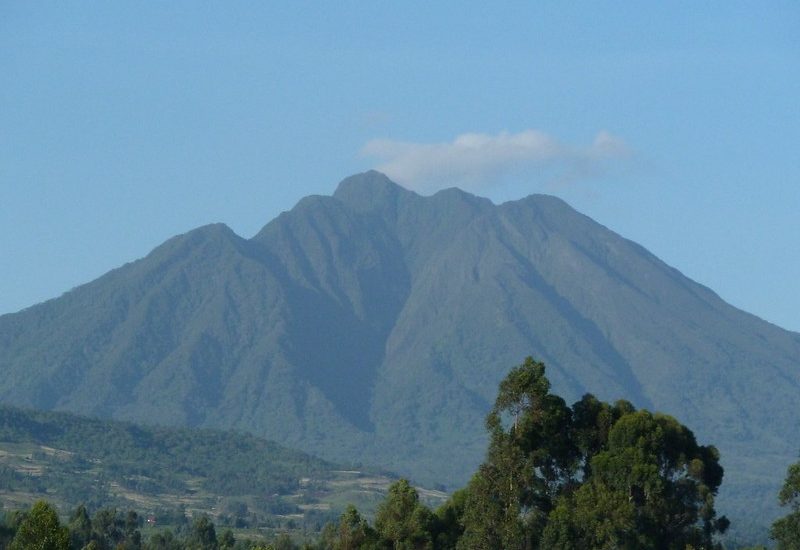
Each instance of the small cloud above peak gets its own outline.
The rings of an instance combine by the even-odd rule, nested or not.
[[[623,140],[613,135],[606,131],[600,131],[595,137],[590,148],[593,153],[597,156],[614,157],[626,157],[631,155],[631,151]]]
[[[361,151],[363,155],[376,158],[379,162],[376,168],[407,188],[427,194],[448,187],[457,186],[469,191],[480,191],[500,185],[509,178],[528,179],[546,185],[569,183],[596,178],[606,173],[609,163],[631,156],[631,151],[623,140],[605,131],[598,132],[591,144],[584,146],[573,146],[566,144],[539,130],[530,129],[517,133],[502,132],[498,134],[467,133],[456,136],[451,142],[435,143],[404,142],[387,139],[375,139],[366,143]]]

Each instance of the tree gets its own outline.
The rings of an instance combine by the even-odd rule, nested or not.
[[[194,550],[218,550],[218,543],[214,525],[207,515],[203,515],[193,521],[187,541],[188,546]]]
[[[784,517],[773,523],[770,534],[771,538],[776,541],[778,550],[800,550],[800,461],[788,468],[786,480],[779,494],[779,501],[782,506],[789,506],[791,511]]]
[[[331,525],[325,532],[323,537],[324,541],[324,548],[334,550],[353,550],[365,548],[374,548],[377,543],[377,534],[361,516],[354,506],[348,505],[345,511],[340,517],[338,525]]]
[[[106,508],[97,511],[94,516],[91,522],[92,528],[92,539],[101,550],[113,549],[125,541],[124,522],[116,508]]]
[[[557,547],[570,537],[576,546],[591,548],[652,548],[657,549],[714,548],[713,536],[727,529],[727,518],[716,518],[713,498],[722,480],[722,469],[718,462],[719,455],[715,448],[699,446],[690,430],[669,416],[639,411],[622,415],[609,433],[607,448],[591,458],[591,476],[575,492],[573,497],[562,499],[550,519],[544,538],[544,545]]]
[[[230,550],[234,548],[236,541],[233,533],[230,529],[226,529],[222,535],[219,540],[219,546],[221,550]]]
[[[481,465],[478,472],[473,477],[468,485],[462,522],[464,527],[463,535],[457,544],[457,548],[465,550],[472,548],[505,548],[511,550],[526,548],[524,524],[518,500],[514,492],[513,477],[506,474],[503,469],[503,464],[492,463]]]
[[[432,512],[419,501],[418,493],[405,479],[401,479],[390,486],[387,496],[384,501],[380,504],[376,513],[375,527],[382,546],[396,550],[420,550],[433,548],[433,541],[432,530],[434,518]]]
[[[404,479],[392,485],[377,513],[375,524],[379,548],[406,549],[453,549],[559,550],[588,549],[660,550],[719,549],[714,537],[726,531],[729,521],[716,515],[714,500],[724,475],[715,447],[698,445],[693,433],[671,416],[637,409],[624,399],[609,405],[588,394],[569,408],[561,398],[551,393],[543,364],[529,357],[501,382],[495,403],[485,422],[491,439],[485,460],[464,490],[458,492],[433,515],[419,500],[417,492]],[[369,527],[352,507],[343,515],[338,528],[326,526],[321,546],[327,549],[368,548]],[[780,500],[792,504],[796,518],[800,517],[800,463],[792,468]],[[776,522],[775,532],[788,537],[793,524]],[[800,550],[797,546],[785,546],[790,550]]]
[[[173,534],[169,529],[151,535],[145,547],[149,550],[183,550],[184,546]]]
[[[2,523],[0,523],[0,548],[6,548],[13,539],[20,525],[27,516],[27,512],[17,510],[5,513]]]
[[[139,530],[140,519],[138,515],[135,511],[130,510],[125,514],[124,525],[124,531],[125,541],[124,546],[125,550],[138,550],[141,548],[142,542],[141,534]]]
[[[74,511],[70,518],[68,526],[71,536],[72,547],[80,549],[87,545],[91,539],[92,531],[92,524],[87,509],[82,503]]]
[[[270,544],[266,547],[270,550],[297,550],[298,547],[295,545],[291,537],[286,533],[282,533]]]
[[[579,451],[571,437],[572,413],[561,398],[549,392],[550,384],[546,377],[544,364],[527,357],[523,364],[513,369],[501,383],[495,405],[485,421],[491,438],[486,460],[470,483],[465,504],[464,519],[465,532],[459,546],[464,548],[499,547],[510,549],[522,549],[535,547],[540,533],[553,506],[554,499],[567,487],[574,483],[574,475],[579,463]]]
[[[465,506],[468,493],[466,489],[462,489],[454,492],[448,500],[435,511],[435,530],[434,546],[436,549],[445,550],[455,549],[464,532],[464,526],[463,522]]]
[[[10,545],[8,550],[70,550],[70,538],[68,529],[60,525],[59,519],[55,510],[47,503],[43,501],[37,501],[18,528],[15,536]]]
[[[636,411],[632,404],[624,400],[620,400],[612,405],[601,401],[591,394],[586,394],[572,406],[572,424],[571,431],[573,440],[578,449],[582,478],[587,480],[591,475],[591,458],[600,452],[607,448],[609,433],[616,422],[624,415]]]
[[[587,394],[569,409],[561,398],[551,393],[543,364],[528,358],[501,382],[498,397],[486,423],[491,437],[487,457],[468,486],[463,515],[464,533],[458,548],[557,549],[584,548],[645,548],[659,549],[714,548],[714,535],[726,531],[728,519],[717,518],[713,500],[724,476],[715,447],[698,445],[692,432],[670,416],[635,410],[631,404],[623,400],[611,405]]]

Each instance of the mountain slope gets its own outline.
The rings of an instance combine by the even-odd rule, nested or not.
[[[637,405],[669,412],[694,429],[701,440],[721,447],[730,493],[771,500],[785,466],[796,456],[800,432],[795,410],[800,398],[800,337],[730,306],[708,289],[684,277],[639,246],[583,216],[557,198],[536,195],[500,206],[452,188],[426,198],[401,188],[374,171],[343,180],[333,196],[309,196],[246,241],[222,225],[207,226],[167,241],[147,256],[53,300],[0,318],[0,401],[145,422],[247,430],[329,458],[379,464],[428,483],[462,484],[480,460],[484,449],[483,418],[505,373],[529,354],[546,362],[555,389],[570,401],[589,391],[604,399],[628,398]]]
[[[305,454],[250,435],[219,431],[178,428],[151,428],[133,424],[87,418],[64,413],[33,411],[0,405],[0,504],[7,509],[21,509],[43,498],[55,504],[66,514],[82,503],[94,510],[104,507],[116,507],[156,515],[160,524],[170,517],[181,520],[184,509],[191,514],[204,513],[213,515],[218,524],[258,526],[284,524],[289,519],[306,527],[319,529],[325,522],[337,518],[349,500],[371,515],[393,480],[385,476],[350,471]],[[438,505],[443,499],[443,493],[419,489],[429,503]]]

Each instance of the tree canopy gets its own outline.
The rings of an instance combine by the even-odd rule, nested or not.
[[[491,436],[487,458],[469,484],[463,519],[464,533],[459,548],[500,547],[511,549],[546,548],[624,548],[683,549],[688,545],[704,548],[714,547],[714,535],[726,531],[728,519],[717,518],[713,500],[724,476],[716,448],[698,445],[692,432],[671,416],[636,410],[629,402],[604,403],[589,394],[569,408],[561,398],[551,393],[543,364],[528,357],[523,364],[512,370],[500,386],[498,397],[486,423]]]
[[[800,461],[788,467],[787,477],[779,494],[779,501],[782,506],[787,506],[791,509],[787,515],[774,523],[771,530],[771,536],[777,543],[778,550],[800,550]]]
[[[70,535],[69,530],[61,525],[56,511],[45,500],[35,503],[17,529],[16,534],[10,545],[8,550],[70,550]]]

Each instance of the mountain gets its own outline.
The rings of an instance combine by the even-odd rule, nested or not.
[[[168,240],[144,258],[121,267],[58,298],[0,318],[0,402],[150,423],[245,430],[333,460],[377,464],[426,483],[463,484],[482,458],[485,447],[483,420],[504,374],[529,354],[545,362],[555,390],[571,402],[587,391],[605,400],[627,398],[639,406],[671,413],[694,430],[701,441],[719,446],[727,472],[722,502],[741,510],[772,505],[782,476],[800,447],[800,334],[786,331],[733,307],[637,245],[579,213],[555,197],[536,195],[499,205],[453,188],[425,198],[397,185],[375,171],[342,180],[333,196],[309,196],[270,222],[252,239],[243,239],[222,224],[209,225]]]

